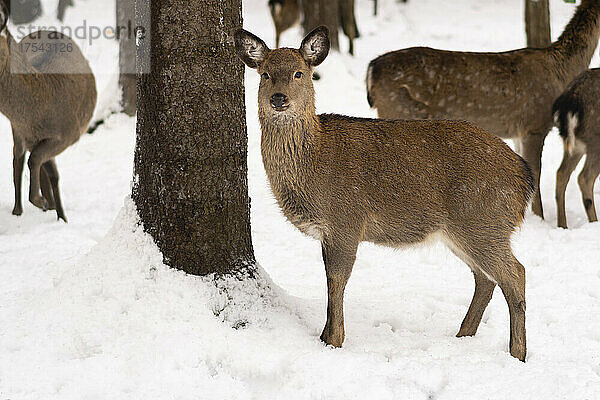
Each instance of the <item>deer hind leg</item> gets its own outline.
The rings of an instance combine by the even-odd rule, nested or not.
[[[328,292],[327,321],[320,337],[322,341],[335,347],[341,347],[345,337],[343,307],[343,300],[345,287],[351,274],[352,268],[355,260],[358,241],[337,240],[325,239],[322,244],[322,253],[326,272]]]
[[[532,204],[532,209],[534,213],[544,219],[540,189],[541,159],[544,141],[547,133],[543,134],[528,134],[524,137],[522,143],[523,149],[523,157],[530,166],[536,182],[536,190]]]
[[[471,268],[493,282],[487,283],[481,278],[479,282],[480,288],[477,294],[477,280],[476,284],[476,292],[474,296],[477,300],[468,311],[463,325],[466,320],[465,333],[474,332],[473,325],[478,325],[484,310],[491,297],[494,282],[501,288],[508,306],[510,318],[510,354],[524,362],[526,354],[525,309],[525,270],[511,252],[509,239],[502,240],[497,236],[494,242],[486,238],[492,235],[485,234],[474,240],[463,241],[457,245],[464,254],[463,259],[472,264]]]
[[[13,176],[14,190],[15,200],[14,207],[12,211],[12,214],[17,216],[21,215],[23,210],[22,205],[21,189],[22,181],[22,174],[24,166],[25,154],[25,148],[19,141],[15,140],[13,151]]]
[[[576,147],[571,154],[566,151],[565,150],[562,162],[557,172],[556,183],[557,220],[558,227],[567,229],[567,224],[565,206],[565,193],[570,177],[583,155],[583,152],[578,151]]]
[[[52,192],[54,197],[55,207],[57,214],[57,219],[61,219],[65,222],[67,222],[66,216],[64,212],[61,200],[60,192],[58,182],[59,184],[59,174],[56,165],[55,161],[56,160],[52,159],[43,164],[43,168],[47,174],[52,188]]]
[[[43,140],[34,147],[31,152],[29,157],[28,164],[30,171],[29,201],[37,207],[42,209],[46,206],[46,202],[40,193],[40,178],[42,165],[64,150],[65,147],[59,142],[51,140]]]
[[[593,151],[592,149],[588,149],[586,162],[585,163],[583,169],[578,178],[578,182],[581,190],[583,203],[588,217],[589,222],[597,222],[597,217],[595,207],[593,190],[595,181],[600,173],[600,152]]]
[[[473,272],[475,283],[475,288],[472,300],[466,315],[456,336],[459,337],[475,335],[482,318],[484,312],[492,297],[496,284],[488,278],[477,269],[476,268]]]
[[[55,209],[55,203],[49,176],[45,167],[47,163],[43,163],[41,168],[40,175],[40,183],[42,195],[45,199],[46,203],[43,210],[46,211]]]

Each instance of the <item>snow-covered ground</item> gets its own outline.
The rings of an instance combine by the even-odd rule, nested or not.
[[[280,214],[268,187],[260,157],[256,99],[258,76],[248,69],[246,84],[248,117],[250,194],[252,199],[252,232],[256,256],[264,271],[260,280],[216,287],[208,279],[189,276],[165,267],[156,248],[140,228],[129,198],[136,121],[120,115],[114,116],[93,135],[87,135],[58,158],[64,205],[70,224],[57,223],[54,212],[42,213],[25,201],[23,217],[12,217],[12,140],[7,120],[0,120],[0,214],[0,399],[515,399],[600,399],[600,224],[588,224],[574,178],[566,191],[569,231],[555,228],[554,177],[562,156],[562,144],[555,131],[546,140],[542,186],[546,222],[530,214],[514,239],[515,252],[527,270],[528,361],[522,364],[508,354],[508,311],[501,292],[497,289],[475,338],[454,338],[472,296],[473,282],[470,270],[440,245],[401,252],[362,244],[346,294],[346,339],[343,349],[326,348],[318,339],[325,320],[326,302],[325,276],[318,243],[300,234]],[[407,4],[381,0],[379,17],[372,17],[370,0],[356,1],[361,38],[356,42],[356,58],[332,53],[320,68],[323,79],[316,83],[318,111],[374,116],[367,104],[363,82],[367,61],[385,51],[417,45],[450,49],[499,51],[524,46],[522,0],[410,0]],[[245,27],[271,44],[275,37],[264,0],[244,0]],[[78,0],[66,20],[74,25],[85,14],[93,23],[112,23],[112,2]],[[108,42],[101,49],[83,46],[95,72],[116,69],[116,46]],[[557,37],[575,7],[560,0],[551,0],[553,36]],[[99,112],[114,105],[115,77],[102,73],[98,78],[101,102]],[[298,28],[283,34],[283,45],[297,46],[301,38]],[[57,0],[44,0],[44,5],[54,6]],[[23,180],[28,187],[28,169]]]

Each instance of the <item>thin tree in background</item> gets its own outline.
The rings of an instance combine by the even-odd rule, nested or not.
[[[137,140],[134,165],[135,176],[132,194],[145,230],[152,235],[169,266],[197,275],[252,272],[255,264],[250,232],[249,199],[247,189],[247,143],[243,81],[244,67],[235,55],[232,37],[235,30],[241,27],[241,0],[153,0],[149,6],[151,20],[150,73],[139,76]]]
[[[551,32],[550,23],[549,0],[525,0],[525,17],[527,41],[527,47],[534,48],[545,48],[551,45]]]
[[[136,115],[136,78],[135,72],[136,68],[135,59],[136,58],[135,35],[133,31],[135,27],[135,4],[134,0],[116,0],[116,25],[119,32],[115,35],[119,41],[119,86],[121,90],[121,104],[123,112],[130,116]]]

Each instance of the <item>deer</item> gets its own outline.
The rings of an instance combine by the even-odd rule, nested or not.
[[[483,53],[439,50],[426,47],[416,47],[389,52],[374,59],[369,63],[366,76],[367,98],[369,105],[376,109],[380,118],[454,119],[468,120],[499,137],[516,140],[516,147],[532,168],[536,181],[536,191],[532,205],[533,213],[544,218],[540,189],[541,156],[545,138],[553,125],[551,112],[553,102],[576,76],[587,70],[600,37],[600,0],[582,0],[574,15],[559,38],[550,47],[537,49],[529,48],[497,53]]]
[[[396,248],[406,248],[437,239],[441,241],[472,269],[476,290],[457,336],[471,336],[475,334],[496,285],[500,286],[507,302],[510,318],[510,354],[524,362],[526,354],[525,318],[525,270],[511,250],[511,236],[522,222],[534,188],[534,178],[528,164],[499,138],[466,121],[390,120],[359,118],[333,114],[316,114],[314,88],[311,77],[314,68],[325,60],[330,48],[327,28],[321,25],[306,35],[298,49],[286,48],[270,50],[260,38],[242,28],[233,35],[238,58],[261,75],[258,93],[258,113],[261,129],[261,156],[272,192],[286,219],[303,233],[320,241],[328,291],[327,319],[320,338],[326,344],[341,348],[345,337],[343,307],[344,292],[354,264],[358,245],[363,241]]]
[[[0,112],[11,121],[14,145],[13,150],[14,207],[11,214],[18,216],[22,214],[21,184],[25,153],[29,152],[28,165],[30,173],[29,201],[44,211],[56,209],[57,220],[68,222],[62,204],[59,188],[59,177],[55,157],[77,141],[86,130],[94,112],[97,95],[95,78],[89,65],[76,43],[61,33],[50,31],[33,32],[18,42],[12,37],[6,26],[8,13],[4,7],[0,12],[0,89],[5,95],[0,100]]]
[[[578,178],[578,183],[581,191],[583,203],[589,222],[594,222],[598,220],[595,208],[593,191],[595,181],[600,173],[600,116],[597,112],[600,108],[600,69],[596,68],[586,71],[574,80],[560,97],[554,103],[552,112],[554,119],[564,143],[564,153],[562,162],[557,172],[556,181],[557,221],[558,227],[567,229],[567,223],[565,207],[565,191],[571,175],[583,156],[586,155],[585,164]]]
[[[269,0],[269,8],[275,26],[276,36],[276,42],[275,47],[279,49],[280,37],[281,34],[298,23],[300,19],[300,10],[298,0]]]

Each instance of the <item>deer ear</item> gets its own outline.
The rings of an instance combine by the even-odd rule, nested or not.
[[[258,68],[266,58],[270,50],[262,40],[253,34],[245,30],[241,29],[234,34],[235,44],[235,48],[238,56],[249,68]]]
[[[319,26],[309,33],[303,40],[299,49],[300,52],[307,64],[311,66],[316,66],[322,63],[327,56],[330,48],[329,31],[327,27],[323,26]]]

